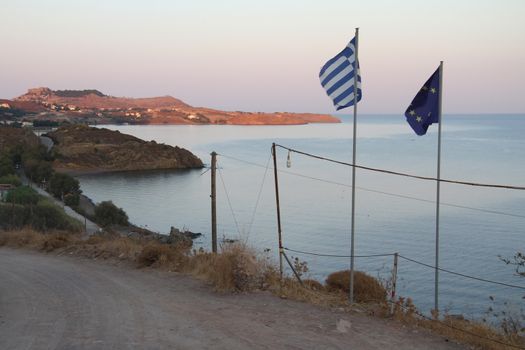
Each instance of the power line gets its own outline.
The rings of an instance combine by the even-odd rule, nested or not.
[[[256,201],[252,214],[250,222],[248,228],[247,239],[248,239],[251,232],[252,226],[254,222],[256,214],[257,209],[259,204],[267,174],[268,172],[270,161],[272,156],[270,155],[268,159],[263,177],[261,182]]]
[[[239,236],[241,236],[241,233],[237,219],[234,211],[232,205],[226,186],[223,178],[221,169],[218,166],[218,171],[221,182],[223,186],[229,207]]]
[[[525,218],[525,215],[510,213],[499,211],[456,204],[451,203],[441,202],[441,205],[446,206],[463,209],[487,213],[512,217]],[[431,200],[399,194],[357,186],[355,188],[363,191],[385,195],[395,197],[413,200],[428,203],[434,204],[435,202]],[[349,188],[351,188],[351,185],[339,182],[306,175],[294,172],[278,169],[279,172],[295,176],[317,181]],[[220,156],[257,167],[266,168],[264,165],[223,154],[219,154]],[[273,167],[269,168],[273,170]]]
[[[348,258],[352,257],[351,255],[344,255],[324,254],[316,253],[304,251],[283,247],[285,250],[297,253],[308,255],[324,257]],[[353,257],[358,258],[364,258],[379,257],[394,256],[394,254],[392,253],[386,253],[388,254],[383,254],[363,255],[354,255]]]
[[[452,271],[441,268],[438,267],[437,269],[444,272],[455,275],[470,279],[488,283],[500,285],[512,288],[516,288],[518,289],[525,290],[525,287],[523,286],[514,285],[506,283],[494,281],[482,278],[471,276],[465,274]],[[401,258],[414,263],[424,266],[429,268],[436,269],[436,267],[416,260],[407,257],[402,255],[397,255]]]
[[[394,175],[418,179],[424,180],[437,181],[448,183],[481,187],[499,188],[506,189],[521,190],[525,190],[525,187],[521,186],[479,183],[453,180],[439,179],[435,178],[416,175],[405,173],[382,169],[363,166],[358,165],[340,161],[317,155],[301,151],[287,147],[282,145],[276,144],[276,146],[287,150],[296,153],[310,157],[342,165],[353,167],[360,169]]]

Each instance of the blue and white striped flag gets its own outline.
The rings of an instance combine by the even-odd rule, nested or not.
[[[354,37],[341,52],[327,62],[321,69],[319,75],[320,81],[327,94],[332,100],[337,111],[338,110],[354,105],[354,78],[355,74],[354,70],[356,58],[355,51],[355,39]],[[360,101],[362,96],[361,85],[361,79],[358,60],[357,63],[358,76],[357,91],[357,101]]]

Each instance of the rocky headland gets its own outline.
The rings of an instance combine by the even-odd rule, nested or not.
[[[157,143],[153,141],[145,141],[130,135],[123,134],[118,131],[114,131],[103,128],[95,128],[82,125],[71,125],[62,127],[46,135],[53,140],[54,145],[52,150],[55,158],[52,166],[59,171],[75,174],[101,172],[171,169],[180,169],[203,168],[203,162],[196,156],[186,149]]]

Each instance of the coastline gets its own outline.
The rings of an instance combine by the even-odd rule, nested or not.
[[[118,123],[110,121],[106,122],[105,121],[98,123],[89,125],[93,126],[116,125],[154,125],[159,126],[164,125],[168,126],[173,125],[183,125],[208,126],[212,125],[221,126],[225,125],[250,126],[293,126],[313,124],[337,124],[342,123],[342,120],[338,117],[331,115],[318,115],[324,118],[316,118],[315,116],[311,116],[298,118],[293,116],[280,115],[273,120],[260,120],[264,118],[253,118],[256,120],[248,120],[241,118],[237,118],[237,120],[228,120],[224,122],[194,122],[184,119],[166,120],[168,119],[154,120],[158,118],[154,118],[141,122],[128,122]]]
[[[90,175],[113,174],[119,174],[134,173],[145,172],[149,173],[160,172],[186,172],[200,170],[203,168],[168,168],[134,169],[105,169],[101,168],[81,169],[72,169],[68,168],[54,167],[53,169],[57,172],[64,173],[70,175],[74,177],[80,177]]]

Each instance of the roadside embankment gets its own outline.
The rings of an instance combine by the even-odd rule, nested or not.
[[[304,280],[304,286],[286,275],[281,282],[278,271],[267,253],[259,253],[242,244],[228,244],[223,246],[219,254],[212,254],[201,249],[195,250],[180,241],[165,243],[143,237],[123,237],[117,234],[94,235],[88,238],[62,232],[44,234],[29,230],[7,232],[0,230],[0,247],[13,248],[26,248],[53,253],[48,259],[60,259],[56,255],[105,261],[112,265],[118,265],[128,273],[130,268],[147,268],[148,273],[172,280],[170,292],[175,294],[187,287],[179,284],[187,281],[187,277],[165,272],[176,272],[196,277],[220,292],[214,298],[231,298],[232,302],[240,295],[247,298],[252,296],[256,314],[238,317],[255,317],[265,311],[269,303],[274,306],[284,301],[275,298],[258,305],[261,294],[270,299],[268,292],[280,298],[305,302],[296,306],[295,319],[289,321],[281,313],[267,314],[269,324],[285,322],[271,332],[285,343],[266,343],[263,338],[252,334],[261,324],[251,323],[252,331],[244,333],[228,327],[238,321],[236,313],[228,313],[219,304],[213,307],[223,317],[227,317],[226,324],[213,326],[222,327],[223,337],[236,336],[258,339],[255,343],[241,343],[245,346],[259,348],[286,348],[294,345],[300,348],[364,348],[382,348],[386,345],[398,348],[417,349],[421,348],[436,349],[461,348],[448,340],[453,340],[484,349],[496,349],[519,348],[525,345],[524,339],[518,336],[502,334],[488,325],[445,315],[440,318],[426,319],[418,317],[418,312],[409,299],[401,298],[395,303],[392,316],[383,289],[371,288],[377,282],[372,278],[357,278],[356,287],[369,292],[360,296],[362,302],[349,306],[346,292],[336,286],[343,284],[334,277],[324,285],[316,281]],[[318,329],[310,336],[303,337],[301,332],[316,326],[301,323],[313,311],[328,315],[336,313],[338,319],[331,319],[332,326]],[[188,300],[183,302],[193,309],[192,313],[198,314],[202,311],[200,302]],[[362,328],[356,328],[353,322],[363,322],[369,326]],[[338,333],[351,335],[334,341]],[[150,300],[148,295],[135,296],[141,300]],[[313,334],[317,334],[321,337],[315,341]],[[188,293],[201,293],[199,289]],[[375,327],[387,327],[379,331]],[[202,319],[198,319],[203,324],[208,324]],[[113,286],[99,286],[103,289]],[[96,270],[97,265],[89,265]],[[172,278],[182,278],[176,282]],[[187,283],[195,286],[195,281]],[[502,344],[512,344],[505,348]],[[427,331],[432,329],[433,336]],[[378,292],[382,295],[377,299]]]

